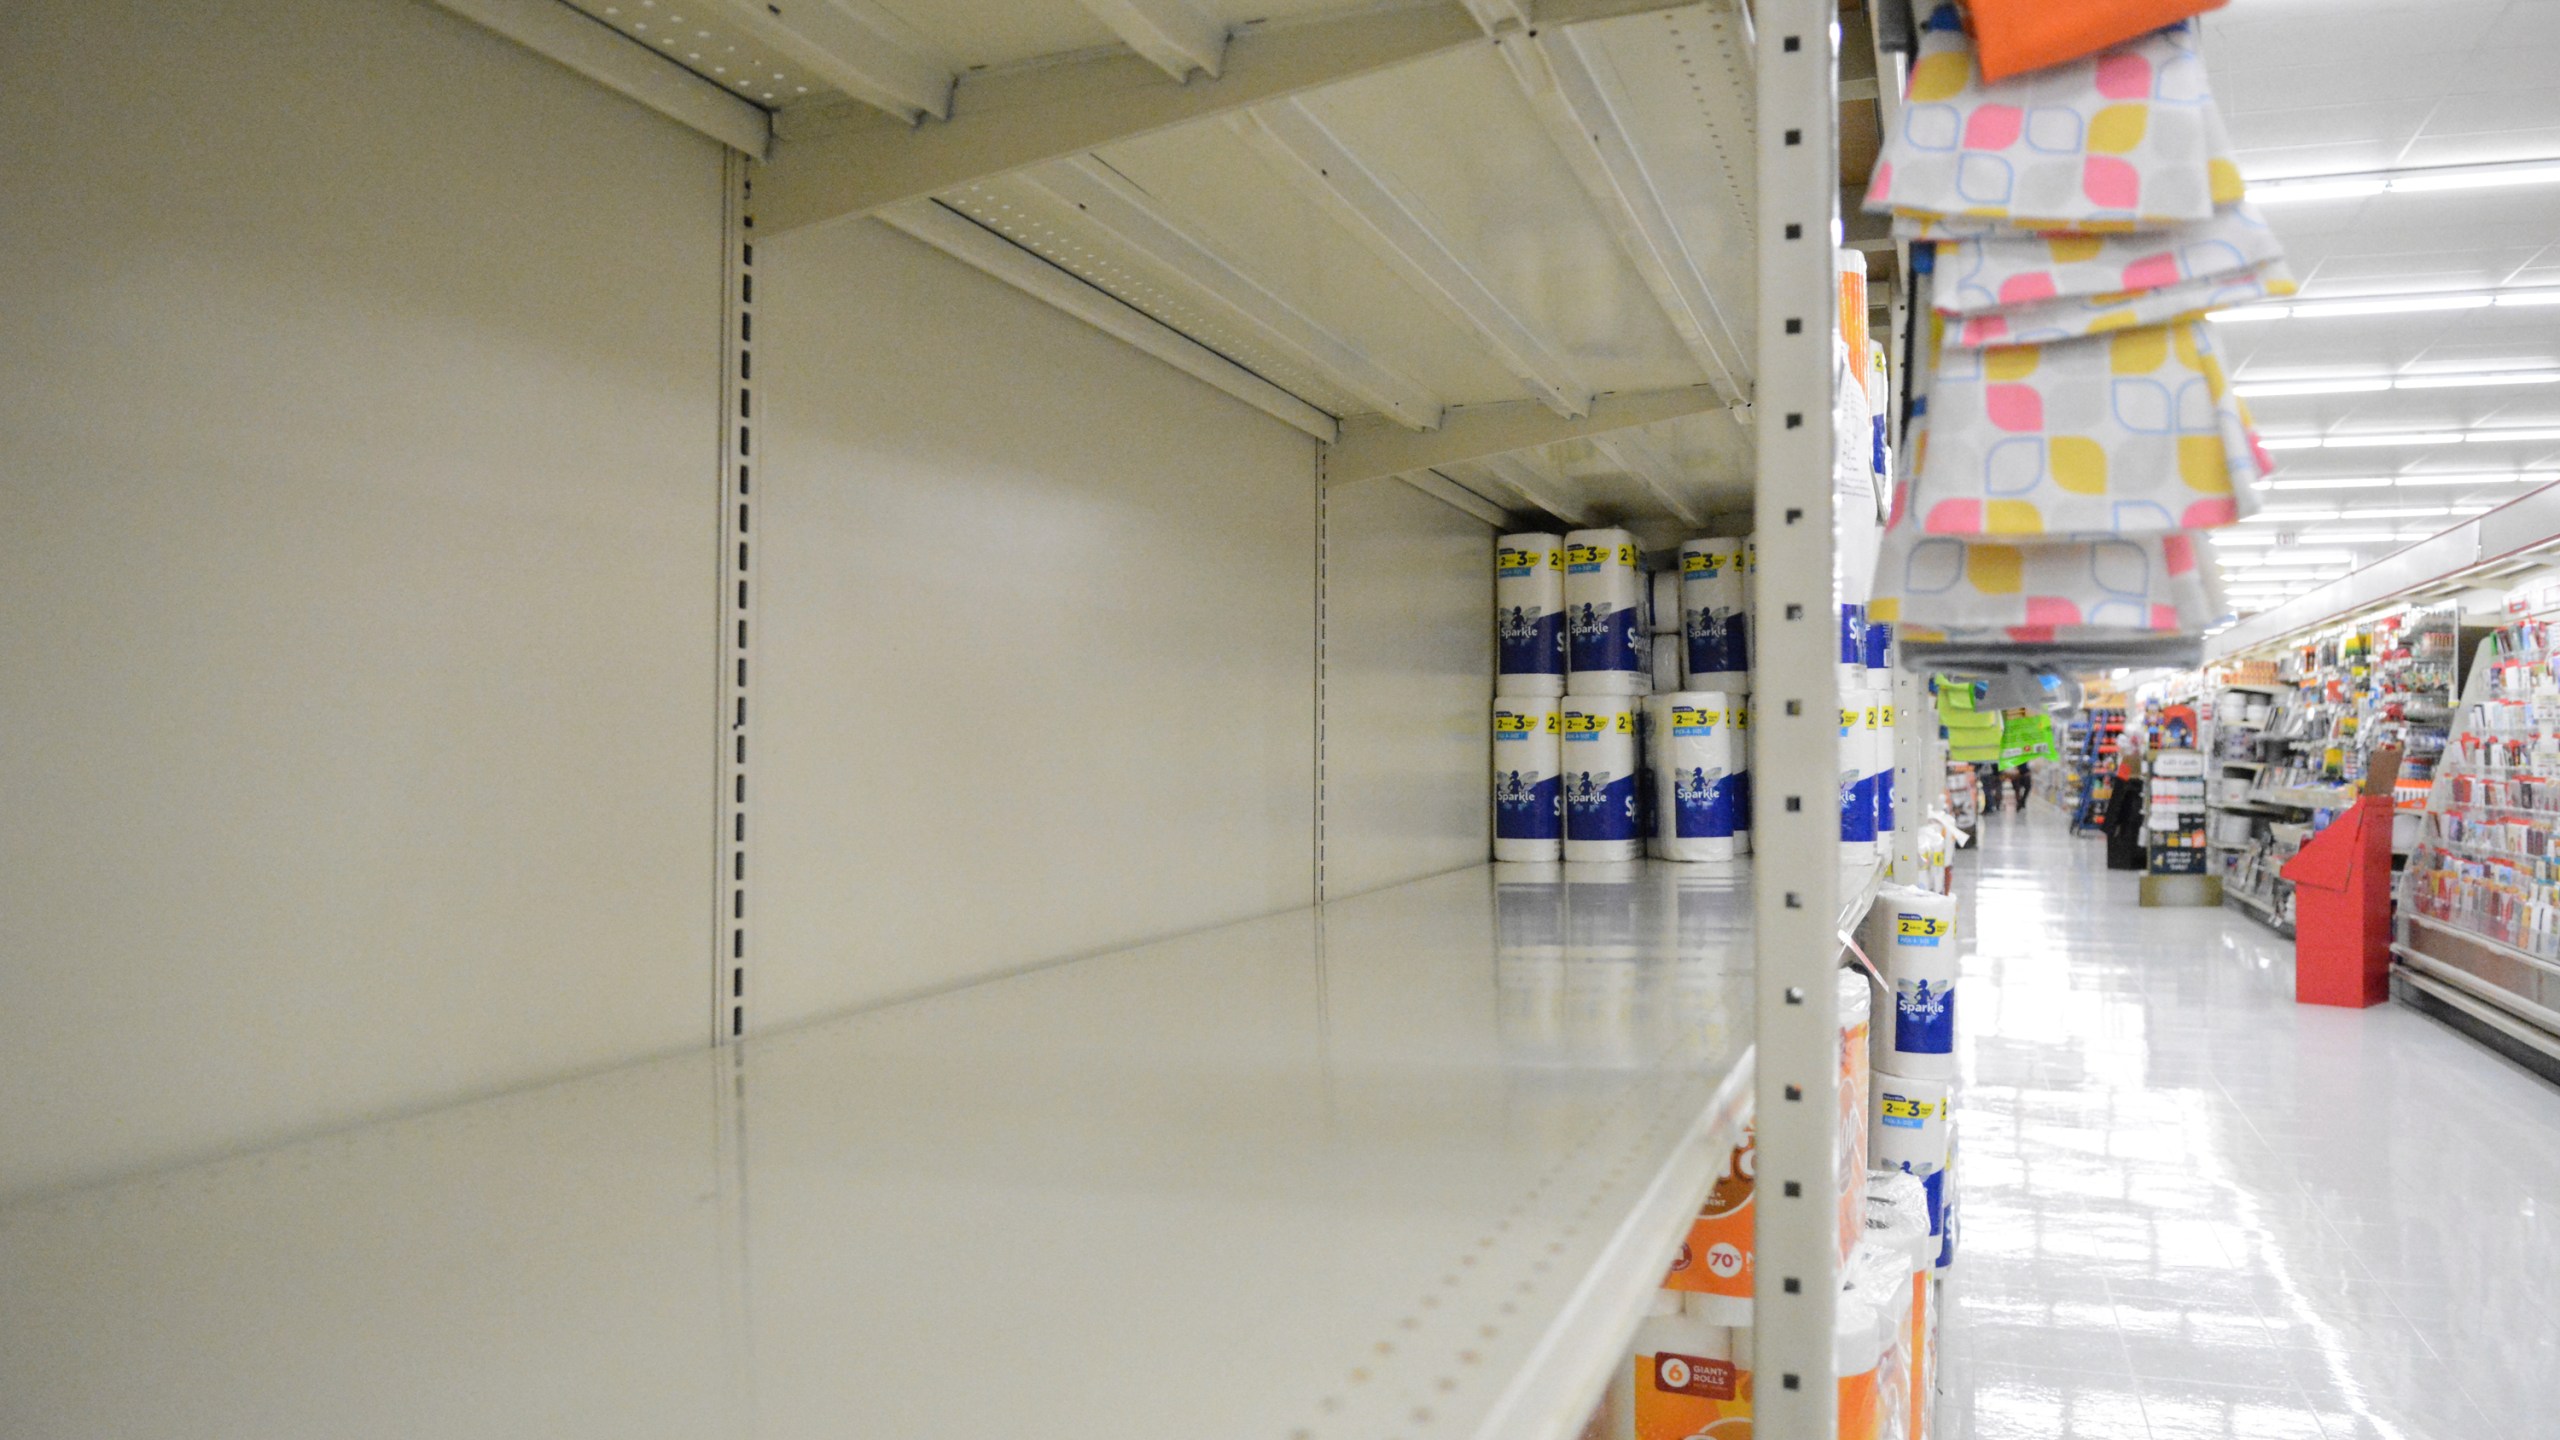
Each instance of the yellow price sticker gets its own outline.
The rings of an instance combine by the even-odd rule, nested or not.
[[[1721,712],[1689,707],[1673,707],[1673,723],[1675,727],[1696,726],[1711,726],[1721,721]]]
[[[1497,733],[1529,733],[1534,727],[1536,717],[1526,714],[1498,713],[1495,717],[1495,729]]]
[[[1899,936],[1936,937],[1951,933],[1951,924],[1932,917],[1905,914],[1897,917],[1897,932]]]
[[[1927,1118],[1936,1109],[1931,1102],[1898,1097],[1888,1097],[1881,1104],[1882,1113],[1888,1118],[1917,1120]]]
[[[1598,733],[1606,728],[1606,717],[1596,714],[1574,712],[1562,716],[1564,733],[1573,734]]]

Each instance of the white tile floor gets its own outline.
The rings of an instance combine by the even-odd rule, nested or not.
[[[2293,1004],[2290,942],[2232,910],[2139,909],[2134,874],[2105,871],[2101,839],[2068,837],[2062,817],[2041,802],[2028,815],[1994,814],[1957,872],[1974,935],[1959,991],[1965,1086],[1959,1106],[1962,1252],[1944,1310],[1944,1432],[1954,1440],[2189,1440],[2431,1440],[2560,1434],[2560,1090],[2397,1003],[2358,1013]]]

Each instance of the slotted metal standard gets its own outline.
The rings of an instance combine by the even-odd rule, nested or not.
[[[1836,10],[1824,0],[1764,0],[1758,9],[1759,299],[1755,604],[1758,618],[1755,867],[1757,1029],[1756,1432],[1767,1440],[1830,1440],[1837,1432],[1833,1340],[1836,1288],[1838,1079],[1836,881],[1838,764],[1832,395],[1837,291],[1831,260],[1838,201]]]

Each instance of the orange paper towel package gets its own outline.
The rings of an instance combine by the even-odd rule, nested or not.
[[[1632,1433],[1635,1440],[1749,1440],[1753,1432],[1751,1330],[1714,1324],[1698,1318],[1698,1307],[1712,1303],[1709,1297],[1690,1296],[1680,1316],[1651,1318],[1640,1331],[1633,1363]]]
[[[1716,1181],[1663,1283],[1663,1288],[1725,1297],[1747,1303],[1753,1292],[1754,1208],[1754,1143],[1748,1127],[1741,1142],[1733,1148],[1725,1173]]]

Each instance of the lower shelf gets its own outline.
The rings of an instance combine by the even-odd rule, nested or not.
[[[898,1435],[1464,1437],[1552,1440],[1576,1428],[1718,1168],[1749,1095],[1752,1003],[1748,875],[1648,863],[1569,876],[1485,866],[1348,900],[1038,970],[747,1042],[0,1211],[0,1432],[15,1436],[286,1434]],[[1873,894],[1873,868],[1843,877],[1844,912]]]
[[[2295,927],[2274,902],[2272,897],[2263,896],[2226,884],[2221,891],[2224,903],[2239,909],[2264,923],[2285,937],[2292,938],[2295,934]]]

